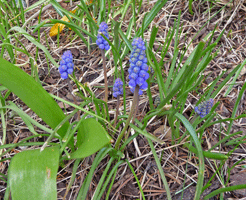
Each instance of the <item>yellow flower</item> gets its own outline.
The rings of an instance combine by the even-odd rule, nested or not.
[[[89,5],[93,3],[93,0],[90,0],[85,3],[88,5]]]
[[[58,29],[59,27],[59,32],[60,32],[64,29],[65,25],[60,23],[55,23],[57,24],[53,25],[50,31],[50,36],[53,37],[51,36],[56,36],[58,33]],[[68,20],[67,16],[64,15],[61,20],[67,22],[69,22],[69,18]],[[72,11],[69,12],[74,13],[76,12],[76,9]]]

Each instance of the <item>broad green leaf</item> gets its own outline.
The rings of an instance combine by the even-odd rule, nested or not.
[[[82,121],[78,130],[77,140],[77,144],[78,148],[75,152],[71,154],[71,159],[78,158],[83,158],[88,156],[96,152],[106,145],[110,143],[112,139],[111,138],[102,126],[97,120],[93,118],[89,118]]]
[[[59,149],[56,147],[50,147],[41,152],[39,149],[35,150],[30,150],[24,151],[15,155],[11,161],[8,172],[8,183],[10,187],[11,195],[13,200],[31,200],[35,199],[42,200],[57,200],[56,178],[58,169],[59,159]]]
[[[0,80],[0,84],[1,84],[10,90],[14,93],[31,109],[47,124],[53,129],[65,118],[65,116],[62,110],[46,90],[29,75],[19,68],[5,60],[0,58],[0,73],[1,75]],[[63,137],[66,133],[67,129],[69,125],[69,122],[67,122],[58,130],[58,134]]]

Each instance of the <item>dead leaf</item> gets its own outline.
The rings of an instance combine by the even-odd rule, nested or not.
[[[29,68],[30,64],[29,66],[29,57],[25,54],[21,52],[20,53],[17,57],[16,62],[16,64],[23,66],[25,68]]]
[[[162,125],[154,131],[154,135],[157,136],[159,136],[165,134],[164,139],[168,139],[168,140],[172,139],[172,132],[170,127],[168,126]]]
[[[62,103],[64,102],[59,102],[58,104],[60,108],[64,108],[64,104],[65,106],[66,109],[70,107],[70,105],[66,104]]]

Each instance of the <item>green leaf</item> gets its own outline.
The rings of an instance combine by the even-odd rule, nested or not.
[[[193,13],[192,6],[193,0],[189,0],[189,11],[192,16],[194,12]]]
[[[165,4],[166,4],[167,0],[158,0],[155,4],[151,10],[146,16],[144,22],[143,30],[145,30],[147,29],[149,25],[153,20],[161,9],[162,9]],[[142,30],[140,29],[139,29],[136,34],[137,37],[140,37]]]
[[[35,150],[30,150],[24,151],[15,155],[12,160],[9,167],[8,174],[8,183],[10,187],[11,195],[13,200],[30,200],[36,199],[43,200],[57,200],[56,178],[58,169],[59,159],[59,149],[56,147],[50,147],[52,148],[47,148],[41,153],[39,149]]]
[[[149,133],[145,130],[142,130],[133,124],[130,123],[129,126],[135,130],[137,132],[143,135],[147,138],[152,140],[160,144],[164,144],[165,142],[157,137]]]
[[[209,158],[219,160],[223,160],[228,159],[228,156],[221,153],[210,152],[208,151],[203,151],[202,154],[203,152],[203,156]],[[183,145],[186,147],[192,152],[196,154],[198,154],[198,153],[195,147],[191,146],[190,145],[186,143],[186,144]]]
[[[5,60],[0,57],[0,75],[1,73],[0,84],[1,84],[10,90],[14,93],[31,109],[47,124],[53,129],[65,118],[65,116],[62,110],[46,90],[29,75],[19,68]],[[63,137],[66,133],[67,129],[69,125],[69,122],[67,122],[58,130],[58,134]]]
[[[218,189],[212,192],[206,196],[205,195],[204,200],[210,199],[211,198],[219,194],[226,192],[237,190],[242,189],[246,189],[246,184],[242,184],[240,185],[236,185],[223,188]]]
[[[187,130],[190,134],[195,144],[195,146],[197,150],[197,154],[199,161],[199,166],[198,177],[196,189],[195,195],[194,199],[197,200],[201,199],[200,198],[201,193],[203,185],[204,175],[204,160],[202,148],[200,142],[196,133],[193,127],[189,122],[182,114],[178,113],[176,113],[175,116],[183,123]]]
[[[13,27],[7,32],[16,31],[27,39],[32,43],[38,47],[38,48],[42,49],[47,56],[55,67],[56,65],[57,69],[59,67],[58,63],[56,63],[52,56],[50,54],[48,50],[33,37],[24,30],[23,28],[15,26],[16,27]]]
[[[149,48],[152,50],[155,40],[156,36],[158,32],[159,27],[155,26],[153,27],[152,28],[149,44]]]
[[[241,89],[238,96],[233,109],[231,116],[231,118],[235,118],[236,117],[236,113],[238,109],[238,107],[243,95],[244,95],[244,91],[246,90],[246,84],[245,82]],[[231,121],[228,127],[226,135],[227,134],[228,136],[230,132],[233,124],[233,121]],[[240,107],[239,109],[241,109]]]
[[[71,159],[84,158],[88,156],[93,154],[112,141],[112,139],[105,130],[100,123],[93,118],[89,118],[82,121],[78,130],[77,140],[77,144],[78,148],[75,152],[71,154]]]
[[[100,5],[99,6],[100,8],[98,20],[98,26],[103,20],[105,15],[106,9],[106,2],[107,1],[103,0],[98,1],[101,3],[99,3]]]

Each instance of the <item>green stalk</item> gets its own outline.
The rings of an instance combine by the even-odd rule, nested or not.
[[[79,105],[75,97],[72,93],[72,89],[73,91],[72,86],[69,79],[67,79],[67,81],[71,95],[72,95],[74,102],[76,105]],[[77,114],[77,118],[79,121],[80,117],[80,112],[78,109]],[[58,30],[58,32],[59,32],[59,31]]]
[[[130,169],[134,176],[139,188],[140,192],[142,196],[143,200],[145,200],[144,194],[139,180],[138,179],[136,174],[132,166],[128,160],[126,158],[125,162],[126,161]]]
[[[132,124],[134,124],[134,120],[136,116],[138,108],[139,102],[139,96],[138,94],[137,99],[135,110],[132,118]],[[128,131],[125,137],[125,139],[126,141],[129,136],[131,129],[128,129]]]
[[[82,159],[83,158],[80,158],[75,160],[72,172],[72,175],[68,185],[66,189],[66,191],[64,195],[63,200],[65,200],[67,195],[73,184],[76,177],[76,175],[77,169]]]
[[[114,183],[115,178],[116,178],[117,173],[117,169],[114,173],[113,178],[112,176],[111,182],[108,188],[108,190],[106,194],[105,200],[108,200],[109,198],[110,192]]]
[[[119,114],[119,110],[120,98],[119,100],[120,96],[117,96],[117,100],[116,111],[116,115],[114,123],[114,128],[116,126],[117,120]]]
[[[147,138],[149,144],[154,157],[158,168],[164,185],[166,191],[167,197],[168,200],[172,200],[170,191],[169,186],[168,184],[163,170],[159,159],[156,152],[153,144],[151,140]]]
[[[118,161],[114,167],[112,169],[108,175],[108,176],[98,196],[97,200],[101,200],[102,198],[102,196],[104,192],[105,191],[107,186],[109,183],[111,179],[111,178],[117,170],[120,165],[124,163],[124,162],[125,161],[122,160]]]
[[[66,120],[67,122],[74,114],[73,112],[67,116],[59,123],[51,134],[46,141],[42,147],[41,146],[40,152],[44,150],[44,149],[47,145],[53,138],[57,132],[60,128],[61,127],[62,127],[65,122],[66,124]],[[71,148],[73,148],[72,146]]]
[[[96,200],[99,194],[100,190],[103,185],[104,181],[107,176],[107,173],[112,164],[114,160],[113,156],[108,162],[107,166],[104,171],[102,176],[101,177],[101,178],[98,184],[95,192],[93,196],[93,200]]]
[[[240,185],[236,185],[223,188],[218,189],[212,192],[206,196],[205,195],[204,200],[210,199],[211,198],[219,194],[221,194],[225,192],[233,191],[235,190],[244,189],[246,188],[246,184],[242,184]]]
[[[118,150],[119,148],[120,143],[130,123],[132,117],[134,113],[135,107],[137,106],[138,98],[139,87],[138,84],[135,88],[133,99],[133,103],[131,108],[129,116],[123,129],[118,137],[118,138],[115,145],[115,149]]]
[[[94,172],[96,168],[104,157],[112,150],[112,147],[108,148],[104,147],[97,153],[97,155],[94,160],[91,167],[90,171],[87,176],[84,182],[81,187],[76,199],[79,200],[85,200],[89,189],[90,184],[92,180]]]
[[[2,124],[2,131],[3,135],[2,140],[2,145],[4,145],[6,141],[6,134],[7,136],[6,128],[6,124],[5,120],[4,111],[5,110],[1,109],[0,112]],[[2,102],[0,99],[0,105],[2,108]],[[1,148],[0,153],[1,156],[3,150]]]

